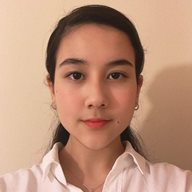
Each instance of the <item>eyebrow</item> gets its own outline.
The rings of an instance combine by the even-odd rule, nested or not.
[[[87,62],[85,60],[76,58],[68,58],[66,59],[59,64],[59,68],[60,67],[67,65],[76,65],[83,64],[87,64]]]
[[[115,60],[108,63],[108,66],[111,67],[120,66],[121,65],[134,67],[134,64],[129,61],[130,60],[124,59],[117,59],[119,60]]]
[[[89,63],[87,61],[83,59],[73,58],[68,58],[66,59],[62,62],[59,64],[59,68],[60,67],[67,65],[84,65]],[[126,59],[118,59],[116,60],[110,61],[107,65],[108,67],[123,66],[121,65],[128,66],[135,67],[133,66],[135,65],[128,60]]]

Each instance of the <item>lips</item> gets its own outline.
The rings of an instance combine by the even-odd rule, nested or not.
[[[99,119],[89,119],[87,120],[83,120],[84,124],[85,123],[87,127],[97,129],[98,128],[102,128],[103,127],[110,122],[111,122],[111,120]]]

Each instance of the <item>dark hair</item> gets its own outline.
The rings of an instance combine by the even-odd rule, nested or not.
[[[66,16],[61,19],[58,23],[55,29],[51,35],[49,40],[47,49],[46,66],[48,73],[48,80],[54,84],[55,69],[56,61],[56,55],[61,41],[64,36],[74,27],[80,25],[92,23],[106,25],[117,29],[123,32],[127,35],[130,40],[135,52],[135,56],[136,76],[138,80],[141,73],[143,69],[144,63],[144,51],[141,43],[136,29],[132,22],[128,18],[118,11],[110,7],[102,5],[88,5],[76,9]],[[141,154],[142,152],[140,144],[137,138],[134,134],[132,130],[128,127],[122,132],[121,136],[121,141],[128,140],[132,145],[135,150]],[[59,123],[52,141],[52,146],[57,142],[62,142],[64,145],[68,142],[69,134],[66,130],[61,123]]]

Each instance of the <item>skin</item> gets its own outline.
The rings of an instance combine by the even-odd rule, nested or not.
[[[69,166],[62,166],[64,171],[68,176],[68,180],[80,187],[79,181],[70,176],[69,171],[75,173],[82,183],[92,186],[96,186],[103,181],[113,165],[118,156],[125,150],[120,140],[120,133],[129,125],[134,113],[134,109],[138,102],[139,95],[142,84],[142,76],[137,82],[135,72],[135,59],[134,50],[128,37],[122,32],[114,28],[108,26],[92,24],[86,24],[74,28],[63,38],[57,53],[55,75],[55,81],[54,86],[50,81],[49,84],[53,104],[54,102],[60,121],[70,134],[69,140],[65,148],[61,151],[60,156],[61,164]]]

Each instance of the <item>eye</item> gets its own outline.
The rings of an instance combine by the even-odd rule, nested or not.
[[[72,72],[66,76],[73,80],[82,80],[84,78],[82,73],[78,72]]]
[[[125,75],[119,72],[114,72],[110,74],[109,77],[110,80],[115,80],[120,79],[127,76],[125,76]]]

